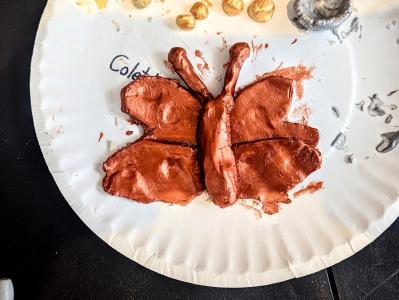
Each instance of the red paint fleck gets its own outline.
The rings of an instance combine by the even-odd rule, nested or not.
[[[203,63],[198,63],[197,66],[198,69],[201,74],[200,74],[203,79],[208,71],[209,73],[209,66],[206,60],[204,59],[203,54],[200,50],[195,50],[195,56],[201,59]]]
[[[133,134],[134,132],[130,130],[128,130],[127,132],[126,130],[126,135],[129,136]]]
[[[308,104],[304,104],[300,106],[299,106],[294,109],[293,114],[294,117],[299,119],[298,123],[306,125],[309,123],[310,116],[312,112],[310,106],[309,108]]]
[[[222,38],[222,50],[229,48],[228,47],[226,39],[224,37],[220,37]]]
[[[175,73],[171,64],[168,60],[164,60],[163,62],[165,67],[170,71],[173,73]]]
[[[257,219],[261,219],[263,217],[262,210],[256,208],[252,206],[245,203],[240,203],[244,208],[254,213],[254,214],[256,218]]]
[[[55,137],[59,135],[64,133],[63,126],[61,125],[59,126],[58,126],[54,128],[53,129],[53,136]]]
[[[278,213],[280,210],[280,204],[288,204],[292,202],[290,198],[284,193],[275,193],[277,194],[273,194],[267,195],[266,201],[262,201],[262,208],[263,212],[270,215]]]
[[[219,31],[215,34],[219,35],[223,33],[222,32]]]
[[[262,50],[268,48],[268,44],[267,43],[263,44],[264,43],[257,44],[253,41],[255,40],[251,40],[251,46],[253,54],[253,57],[252,62],[254,62],[257,58],[257,57]]]
[[[228,65],[229,67],[229,62],[224,64],[223,65],[223,69],[227,69]]]
[[[315,181],[310,183],[304,188],[299,190],[293,194],[294,198],[298,197],[305,194],[312,194],[318,191],[323,188],[324,184],[322,181]]]
[[[291,45],[296,43],[298,40],[296,37],[291,43]]]
[[[98,143],[100,143],[104,136],[104,133],[102,132],[100,132],[98,140]]]

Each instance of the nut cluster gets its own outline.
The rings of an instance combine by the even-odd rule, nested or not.
[[[275,8],[274,2],[271,0],[253,0],[249,6],[247,11],[249,16],[255,21],[258,22],[263,23],[268,21],[272,18]],[[222,5],[224,12],[229,16],[236,16],[242,13],[244,9],[244,0],[223,0]]]
[[[151,4],[152,0],[131,0],[133,5],[137,8],[142,9],[147,7]]]
[[[176,23],[179,28],[185,31],[190,31],[194,29],[196,25],[196,21],[199,20],[205,20],[208,16],[209,14],[208,1],[203,2],[199,2],[199,1],[194,3],[190,10],[190,14],[186,14],[178,15],[176,18]]]

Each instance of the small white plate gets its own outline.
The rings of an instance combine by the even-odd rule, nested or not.
[[[399,103],[399,93],[388,95],[399,88],[399,3],[394,0],[354,0],[355,13],[338,31],[338,35],[331,32],[301,32],[289,21],[292,3],[276,0],[276,12],[270,24],[256,24],[245,14],[233,18],[225,16],[216,1],[208,20],[201,22],[193,32],[183,32],[175,29],[174,20],[177,14],[188,12],[192,1],[170,0],[163,2],[157,1],[146,10],[135,10],[128,1],[111,1],[106,10],[88,12],[70,0],[53,0],[48,3],[38,31],[32,63],[31,84],[32,108],[37,135],[48,166],[65,198],[79,216],[96,234],[121,253],[152,270],[177,279],[203,285],[226,287],[245,287],[269,284],[313,273],[347,258],[367,245],[382,233],[399,215],[399,148],[383,155],[374,150],[381,139],[380,134],[399,130],[399,110],[393,110]],[[311,176],[301,187],[314,180],[324,181],[325,188],[316,193],[295,198],[291,205],[282,205],[281,213],[257,219],[252,212],[239,205],[226,209],[221,209],[209,202],[205,193],[186,207],[172,206],[158,203],[143,205],[108,195],[101,189],[102,163],[116,149],[138,138],[142,132],[140,128],[129,124],[127,117],[120,110],[120,91],[136,72],[159,73],[168,77],[174,77],[165,64],[169,48],[176,46],[184,46],[195,65],[203,62],[193,54],[196,49],[202,50],[211,70],[203,76],[210,90],[215,93],[221,88],[220,79],[224,72],[223,65],[228,61],[228,46],[239,41],[246,41],[252,45],[269,44],[246,62],[239,83],[240,87],[253,80],[256,75],[276,69],[282,62],[284,67],[301,64],[315,68],[312,79],[305,82],[304,99],[294,101],[294,106],[308,105],[312,110],[310,125],[320,129],[321,137],[320,147],[324,161],[322,169]],[[370,115],[368,108],[372,94],[379,94],[386,116],[374,117]],[[343,151],[332,147],[331,143],[341,131],[347,138]],[[347,163],[347,155],[354,155],[354,164]],[[394,116],[390,124],[385,124],[388,113]],[[361,112],[355,104],[364,101],[364,108]],[[340,112],[339,119],[331,110],[335,106]],[[126,136],[128,130],[134,131],[133,135]]]

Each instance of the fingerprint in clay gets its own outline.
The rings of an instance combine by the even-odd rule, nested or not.
[[[280,203],[290,203],[288,192],[321,167],[322,158],[317,146],[319,139],[318,130],[306,125],[288,122],[287,115],[292,103],[293,81],[272,73],[261,76],[257,80],[236,93],[236,86],[242,66],[250,55],[250,48],[247,43],[237,43],[230,48],[230,59],[221,93],[215,97],[210,93],[195,71],[183,48],[172,48],[169,53],[169,61],[174,70],[186,84],[188,89],[183,88],[178,81],[157,76],[142,76],[125,87],[121,93],[122,111],[128,115],[134,123],[142,125],[144,129],[143,137],[121,149],[107,159],[103,166],[104,173],[103,188],[109,194],[126,198],[143,203],[158,201],[175,204],[186,205],[206,189],[213,202],[221,208],[232,206],[240,199],[253,199],[259,203],[266,214],[278,213]]]

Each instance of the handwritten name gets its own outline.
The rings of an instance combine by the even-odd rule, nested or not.
[[[140,62],[136,62],[133,66],[133,64],[129,66],[129,57],[125,55],[116,55],[112,60],[109,67],[111,71],[116,72],[125,77],[130,79],[135,80],[142,75],[150,75],[151,67],[143,68],[141,66]],[[155,75],[157,76],[160,74],[158,73]]]

